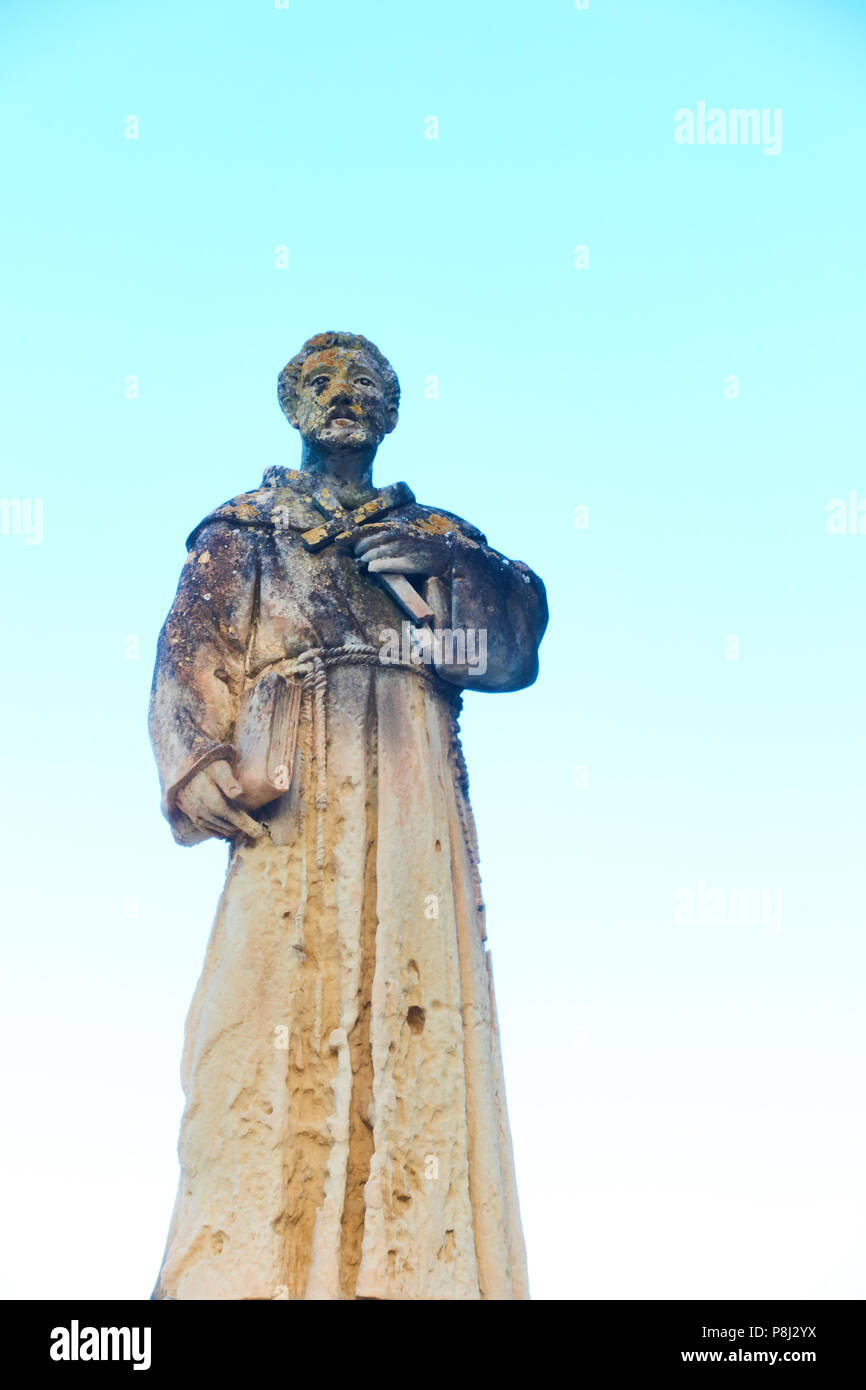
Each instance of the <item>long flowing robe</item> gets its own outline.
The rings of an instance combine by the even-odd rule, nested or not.
[[[513,691],[533,682],[547,613],[543,584],[528,568],[491,550],[482,534],[457,517],[411,502],[384,519],[450,536],[451,566],[443,577],[452,628],[486,630],[487,665],[435,665],[425,679],[399,665],[339,664],[327,671],[325,748],[317,751],[314,700],[304,695],[291,786],[255,814],[270,830],[260,841],[238,837],[187,1022],[181,1074],[186,1101],[179,1140],[180,1182],[155,1299],[509,1299],[529,1296],[472,818],[456,723],[460,690]],[[334,545],[311,554],[298,533],[321,522],[304,473],[271,468],[261,488],[215,510],[192,534],[176,598],[160,636],[149,719],[167,817],[181,845],[205,840],[176,803],[178,791],[208,762],[231,758],[241,692],[263,671],[311,649],[381,644],[385,631],[400,631],[403,618],[390,596]]]

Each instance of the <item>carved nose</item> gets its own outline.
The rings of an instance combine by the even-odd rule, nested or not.
[[[328,397],[330,405],[341,404],[352,404],[354,401],[354,396],[350,388],[346,384],[341,384],[333,389]]]

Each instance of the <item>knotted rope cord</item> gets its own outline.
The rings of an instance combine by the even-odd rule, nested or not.
[[[458,687],[449,687],[422,664],[394,660],[382,661],[378,647],[358,644],[308,649],[287,663],[279,663],[285,676],[303,676],[303,691],[312,691],[314,757],[316,764],[316,864],[323,870],[325,857],[324,830],[324,812],[328,806],[327,776],[327,669],[341,665],[368,665],[408,671],[427,682],[445,698],[452,716],[451,741],[449,756],[458,791],[457,802],[463,836],[469,860],[476,909],[482,915],[484,910],[480,878],[476,830],[468,798],[468,775],[460,741],[457,720],[463,703]]]

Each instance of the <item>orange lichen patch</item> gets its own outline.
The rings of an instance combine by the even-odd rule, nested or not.
[[[204,551],[198,558],[198,564],[205,564],[209,563],[211,557],[209,551]]]
[[[417,518],[412,524],[428,534],[441,535],[457,529],[454,520],[432,511],[427,518]]]
[[[415,517],[410,524],[410,531],[415,531],[422,534],[439,536],[449,532],[458,534],[466,545],[477,548],[478,542],[472,539],[463,529],[455,519],[432,511],[427,517]]]
[[[246,503],[237,503],[234,509],[235,513],[239,518],[252,520],[258,516],[256,508],[252,504]]]
[[[327,525],[323,525],[304,532],[301,538],[310,546],[319,546],[328,539],[328,529]]]
[[[353,511],[352,515],[354,523],[358,525],[366,524],[368,517],[374,516],[382,510],[382,505],[379,498],[376,497],[361,505]]]

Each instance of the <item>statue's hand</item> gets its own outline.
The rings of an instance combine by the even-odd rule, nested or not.
[[[382,528],[364,535],[355,546],[354,554],[366,563],[370,572],[423,574],[429,576],[441,575],[450,565],[451,551],[445,535],[419,535],[394,528]]]
[[[176,795],[176,805],[200,831],[220,838],[233,839],[240,832],[255,840],[266,833],[264,826],[245,813],[233,800],[243,792],[229,763],[223,759],[210,764],[189,780]]]

